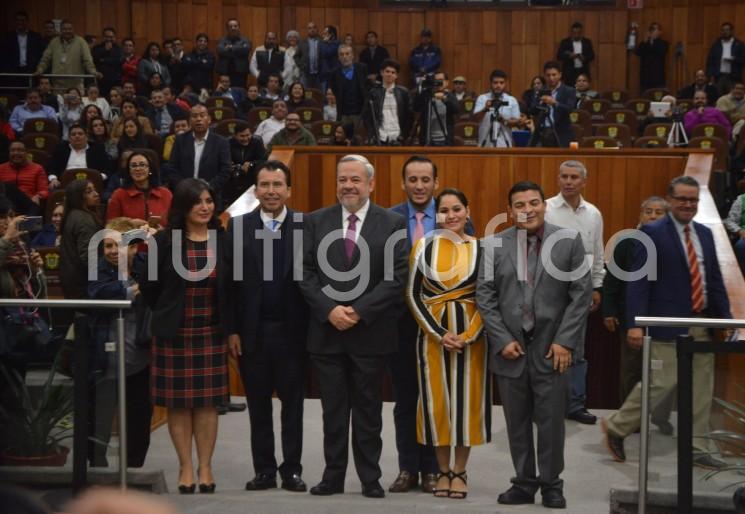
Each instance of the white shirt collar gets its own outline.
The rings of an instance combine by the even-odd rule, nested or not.
[[[370,202],[369,197],[368,199],[359,210],[354,213],[358,219],[358,227],[363,223],[370,206]],[[352,213],[349,211],[342,204],[342,212],[343,222],[347,222],[348,218]]]
[[[80,153],[84,153],[89,149],[89,145],[87,143],[85,148],[81,150],[76,150],[70,143],[69,147],[70,145],[71,152]]]
[[[269,221],[275,220],[279,222],[280,226],[283,224],[287,215],[287,209],[285,205],[280,214],[275,218],[272,217],[271,213],[268,213],[260,209],[260,216],[262,223],[266,226]]]
[[[563,194],[559,193],[554,197],[556,200],[556,207],[565,207],[570,209],[575,210],[567,201],[563,196]],[[586,207],[586,203],[581,194],[578,206],[576,210],[578,210]]]
[[[195,132],[194,135],[195,143],[202,142],[206,142],[210,133],[209,128],[202,139],[199,139],[197,138]]]
[[[675,226],[679,234],[684,234],[684,231],[686,224],[684,224],[678,220],[671,214],[669,214],[669,215]],[[692,222],[689,222],[688,226],[691,226],[691,232],[695,232]]]

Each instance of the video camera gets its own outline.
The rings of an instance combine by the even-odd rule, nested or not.
[[[490,110],[498,111],[498,109],[504,106],[508,106],[509,102],[503,100],[502,93],[496,94],[492,93],[491,106],[489,109]]]
[[[673,122],[682,123],[684,119],[684,114],[685,114],[682,108],[678,106],[674,106],[672,110],[672,116]]]
[[[436,88],[444,86],[444,81],[435,79],[435,73],[426,73],[423,77],[419,83],[418,87],[419,93],[426,92],[432,93]]]
[[[535,93],[534,102],[530,107],[529,114],[533,116],[537,116],[544,113],[547,113],[549,109],[549,106],[543,103],[540,99],[544,96],[550,96],[552,93],[551,89],[547,87],[543,87]]]

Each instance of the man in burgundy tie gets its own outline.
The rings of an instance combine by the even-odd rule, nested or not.
[[[380,484],[381,472],[379,462],[382,450],[382,400],[381,396],[382,378],[387,356],[397,351],[398,335],[397,320],[403,307],[403,292],[407,277],[407,250],[406,223],[402,216],[376,205],[369,199],[375,184],[373,167],[364,156],[348,155],[338,161],[336,178],[338,204],[318,210],[307,216],[304,231],[303,279],[299,286],[310,307],[311,316],[308,332],[307,348],[318,375],[323,414],[325,467],[322,481],[309,491],[314,495],[330,495],[343,492],[347,467],[350,414],[352,426],[352,446],[355,465],[365,497],[382,498],[385,494]]]
[[[639,228],[654,244],[656,259],[648,259],[645,247],[637,242],[631,271],[645,269],[646,273],[641,279],[628,282],[626,295],[627,315],[627,341],[630,346],[640,348],[642,344],[643,330],[634,323],[637,316],[732,318],[728,297],[724,286],[711,229],[692,220],[697,213],[700,187],[693,177],[681,176],[672,180],[668,189],[669,215]],[[694,465],[708,469],[721,469],[726,463],[712,455],[718,449],[711,439],[704,437],[710,431],[709,420],[714,384],[714,354],[701,353],[694,356],[693,391],[693,433]],[[697,340],[708,340],[712,337],[706,329],[678,327],[650,327],[650,334],[652,338],[651,359],[662,363],[662,368],[653,370],[651,375],[650,404],[651,410],[675,388],[677,382],[675,338],[687,332]],[[637,384],[618,411],[602,421],[602,426],[605,436],[605,445],[614,460],[621,462],[625,461],[624,439],[640,427],[641,384]],[[656,270],[656,280],[649,280],[648,273]]]

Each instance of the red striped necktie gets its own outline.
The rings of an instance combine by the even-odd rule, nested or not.
[[[703,283],[697,256],[690,234],[691,229],[689,225],[685,225],[684,229],[686,245],[686,250],[691,280],[691,292],[692,308],[694,313],[698,313],[702,311],[704,306]]]

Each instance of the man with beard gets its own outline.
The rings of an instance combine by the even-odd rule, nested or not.
[[[708,100],[704,91],[697,91],[694,96],[693,101],[694,107],[684,115],[684,125],[686,132],[690,135],[695,127],[702,124],[713,124],[720,125],[726,129],[728,142],[731,135],[732,126],[726,115],[714,107],[707,107]]]

